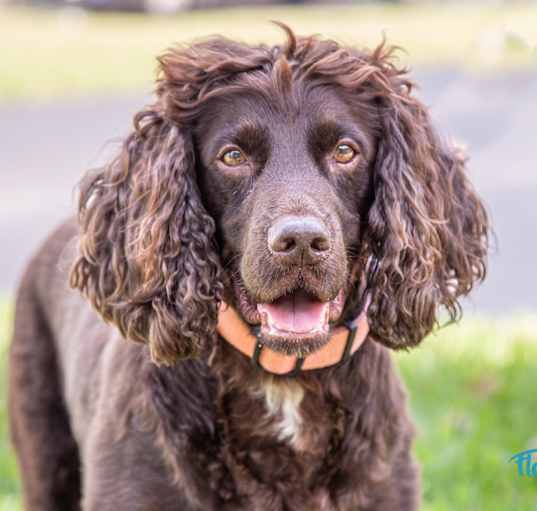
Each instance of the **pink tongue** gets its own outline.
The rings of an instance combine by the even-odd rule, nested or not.
[[[274,326],[280,330],[299,333],[305,333],[322,328],[326,320],[326,309],[329,305],[329,302],[321,302],[312,298],[305,293],[301,292],[296,292],[291,295],[284,296],[272,303],[258,304],[258,310],[262,313],[267,313],[269,325]]]

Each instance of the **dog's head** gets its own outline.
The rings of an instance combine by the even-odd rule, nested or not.
[[[312,37],[298,38],[287,28],[288,42],[282,47],[249,46],[218,38],[168,52],[161,57],[156,103],[135,115],[135,129],[127,139],[120,154],[109,166],[87,175],[81,186],[80,214],[81,230],[80,254],[71,273],[72,285],[84,291],[104,318],[115,323],[126,337],[149,343],[154,361],[169,364],[198,352],[205,341],[214,337],[218,306],[222,300],[234,304],[247,322],[261,325],[261,336],[274,349],[303,355],[326,343],[333,325],[355,314],[361,285],[368,279],[372,290],[369,318],[373,335],[389,347],[406,347],[418,343],[435,325],[439,306],[445,306],[453,318],[459,314],[458,297],[469,292],[475,281],[484,278],[488,225],[485,211],[464,175],[464,157],[437,139],[424,106],[411,95],[412,82],[393,63],[390,49],[383,44],[372,52],[360,52]],[[379,271],[366,273],[366,260],[376,259]]]

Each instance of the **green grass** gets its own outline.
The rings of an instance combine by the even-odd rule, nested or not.
[[[186,12],[173,16],[161,17],[136,14],[89,14],[74,9],[58,11],[0,8],[0,100],[61,97],[99,92],[150,91],[155,67],[155,56],[174,42],[185,41],[217,33],[251,42],[276,42],[282,39],[281,31],[268,22],[273,19],[284,21],[301,34],[317,33],[348,43],[371,47],[379,42],[384,32],[390,41],[405,48],[407,53],[401,56],[403,61],[412,65],[450,65],[486,68],[520,67],[537,64],[537,3],[513,3],[509,5],[447,3],[443,5],[426,5],[296,6],[279,6]]]
[[[444,329],[409,354],[398,354],[396,358],[409,390],[413,415],[418,427],[416,453],[423,470],[424,501],[423,510],[430,511],[529,511],[537,508],[537,480],[518,477],[514,464],[507,462],[510,456],[529,447],[537,447],[537,437],[535,377],[537,373],[537,316],[498,321],[472,319]],[[0,442],[0,511],[16,511],[20,510],[19,489],[14,460],[6,439],[5,400],[5,354],[11,321],[11,309],[8,302],[0,302]]]
[[[0,298],[0,511],[17,511],[20,509],[19,500],[20,486],[18,481],[16,464],[8,442],[6,392],[6,359],[8,342],[11,334],[12,318],[12,309],[11,305],[7,300]]]
[[[537,395],[534,391],[537,371],[537,318],[514,318],[509,321],[471,320],[443,329],[417,349],[407,354],[399,354],[397,358],[411,397],[411,408],[420,433],[415,451],[423,468],[424,490],[424,509],[432,511],[528,511],[537,509],[537,480],[518,477],[514,464],[507,461],[514,454],[531,447],[537,447],[537,423],[534,418],[537,407]]]

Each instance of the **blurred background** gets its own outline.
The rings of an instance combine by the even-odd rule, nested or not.
[[[20,487],[6,427],[5,361],[11,326],[13,297],[24,263],[53,226],[75,210],[74,187],[84,171],[108,160],[129,130],[133,114],[151,100],[157,55],[169,46],[218,33],[248,42],[280,43],[283,33],[268,21],[282,20],[300,34],[315,33],[361,47],[373,47],[385,35],[390,42],[403,48],[398,59],[410,67],[419,87],[417,94],[428,104],[442,134],[464,145],[470,156],[470,176],[489,208],[496,234],[487,281],[465,305],[466,316],[460,324],[442,329],[416,351],[395,356],[412,395],[411,404],[418,428],[416,455],[423,466],[424,510],[515,511],[537,510],[537,479],[520,477],[509,457],[525,449],[537,446],[537,396],[534,390],[537,362],[537,1],[429,1],[291,0],[277,4],[271,0],[58,0],[0,1],[0,511],[18,511]]]

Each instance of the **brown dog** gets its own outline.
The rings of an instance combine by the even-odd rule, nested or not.
[[[484,208],[464,175],[464,159],[436,137],[424,106],[411,95],[412,83],[391,61],[391,50],[383,44],[372,52],[361,52],[313,37],[299,39],[289,30],[283,47],[248,46],[219,37],[162,55],[155,103],[135,116],[134,127],[117,158],[104,168],[88,174],[82,182],[78,225],[71,220],[54,233],[29,265],[18,294],[14,343],[11,350],[10,419],[22,475],[25,504],[29,511],[152,511],[213,510],[286,511],[415,510],[419,501],[418,471],[411,458],[412,427],[405,410],[405,396],[386,349],[414,347],[434,327],[440,305],[455,319],[459,313],[458,299],[485,275],[488,223]],[[290,361],[297,371],[281,377],[282,367]],[[70,289],[65,260],[71,265],[70,283],[92,303]]]

